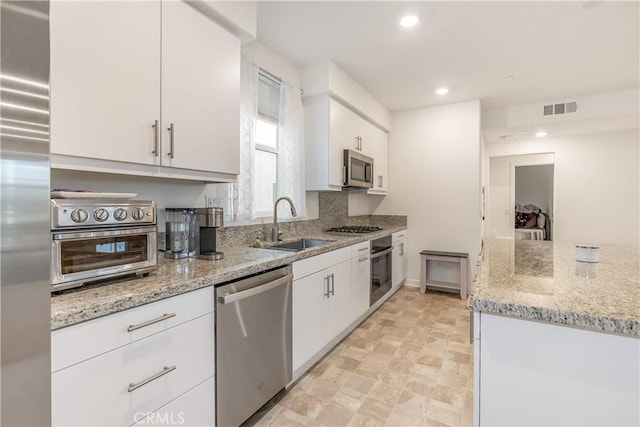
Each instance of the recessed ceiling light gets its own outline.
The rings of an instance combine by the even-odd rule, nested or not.
[[[414,27],[419,21],[418,17],[413,15],[409,15],[404,17],[400,20],[400,25],[405,28],[407,28]]]
[[[515,76],[511,75],[507,75],[509,76],[505,76],[504,79],[508,81],[516,79],[515,78]]]
[[[439,88],[434,92],[438,95],[444,95],[448,93],[449,91],[449,89],[445,87],[440,87],[442,88]]]
[[[545,137],[546,135],[547,137],[547,132],[543,131],[540,131],[536,133],[536,137],[541,138]]]

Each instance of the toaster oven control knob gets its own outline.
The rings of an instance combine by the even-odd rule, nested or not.
[[[95,220],[99,222],[103,222],[107,220],[109,215],[108,211],[104,208],[100,208],[95,210],[93,215]]]
[[[126,210],[122,208],[117,208],[114,212],[113,214],[114,218],[118,221],[122,221],[126,219],[128,215]]]
[[[139,220],[143,219],[144,215],[144,213],[142,209],[138,208],[134,208],[131,213],[132,218],[135,220]]]
[[[76,209],[71,212],[71,219],[76,223],[80,223],[84,222],[88,219],[89,215],[87,211],[84,209],[78,208],[80,209]]]

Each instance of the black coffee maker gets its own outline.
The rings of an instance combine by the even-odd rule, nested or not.
[[[200,259],[215,260],[223,259],[223,252],[216,251],[216,229],[222,227],[224,214],[222,208],[216,207],[208,207],[206,208],[196,208],[195,211],[199,227],[199,237],[196,257]]]

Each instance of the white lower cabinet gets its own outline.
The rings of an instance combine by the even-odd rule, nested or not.
[[[370,271],[369,241],[360,244],[330,252],[293,263],[293,311],[292,315],[293,327],[293,364],[294,378],[296,372],[313,359],[333,340],[346,330],[369,308]]]
[[[407,280],[408,264],[407,245],[408,239],[406,230],[392,234],[392,243],[393,247],[392,254],[392,288],[396,288]]]
[[[52,333],[52,358],[54,365],[52,376],[52,426],[87,426],[94,425],[127,426],[144,421],[150,413],[154,413],[166,405],[172,411],[173,420],[177,420],[180,412],[185,420],[211,420],[215,401],[212,387],[196,387],[214,377],[214,322],[213,288],[211,287],[58,330]],[[118,335],[129,336],[129,342],[112,338],[108,348],[97,345],[100,340],[76,340],[72,348],[68,346],[72,337],[117,337]],[[171,420],[159,415],[154,425]],[[207,313],[203,314],[203,301],[210,302]]]
[[[575,425],[586,426],[619,425],[640,425],[640,363],[640,341],[637,337],[616,335],[553,324],[482,313],[474,313],[474,424],[482,426],[511,426],[524,425],[547,426]]]
[[[294,372],[321,350],[339,331],[340,327],[348,321],[348,309],[351,275],[351,266],[350,247],[338,250],[293,263],[294,279],[293,283],[292,314],[293,368]],[[314,271],[304,277],[299,277],[310,271]]]

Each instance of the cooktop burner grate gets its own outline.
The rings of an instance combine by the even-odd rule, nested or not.
[[[346,233],[352,233],[361,234],[370,233],[383,230],[378,226],[363,226],[355,225],[353,226],[344,226],[336,227],[326,230],[327,232]]]

